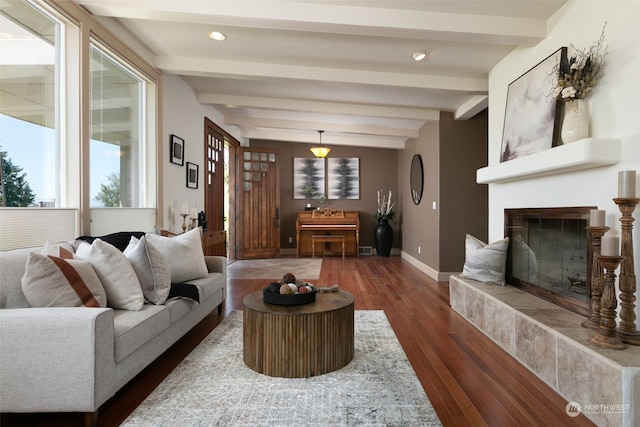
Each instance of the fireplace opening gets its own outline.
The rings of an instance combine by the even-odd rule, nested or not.
[[[585,316],[590,316],[590,276],[592,256],[587,229],[589,218],[589,212],[597,207],[567,207],[563,208],[539,208],[505,209],[505,237],[510,237],[506,268],[506,283],[558,305]]]

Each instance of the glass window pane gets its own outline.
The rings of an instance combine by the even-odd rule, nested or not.
[[[2,162],[5,197],[0,190],[0,207],[22,207],[36,205],[50,207],[60,207],[60,168],[59,119],[60,113],[58,96],[60,75],[59,52],[63,44],[60,38],[61,23],[46,13],[23,1],[8,0],[4,2],[0,16],[1,51],[0,60],[0,151],[2,155]]]
[[[90,66],[91,83],[90,98],[91,111],[90,152],[90,193],[92,206],[119,207],[144,207],[144,199],[141,194],[144,173],[143,120],[144,81],[107,51],[92,43]]]

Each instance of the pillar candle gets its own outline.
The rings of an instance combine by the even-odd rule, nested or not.
[[[636,198],[636,171],[629,170],[625,171],[619,171],[618,194],[618,198]]]
[[[605,225],[605,221],[606,211],[602,210],[590,210],[590,220],[589,225],[593,227],[602,227]]]
[[[188,213],[188,208],[189,210],[188,204],[184,203],[181,206],[181,214],[183,214],[187,215]]]
[[[606,256],[620,256],[620,238],[616,236],[604,235],[601,240],[601,255]]]
[[[196,208],[195,207],[191,209],[191,218],[197,218],[198,216],[198,212]]]

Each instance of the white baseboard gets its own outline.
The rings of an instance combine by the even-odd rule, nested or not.
[[[450,276],[454,274],[458,274],[460,272],[440,272],[425,264],[415,258],[407,253],[403,251],[401,253],[401,257],[408,262],[431,278],[439,282],[444,282],[448,281]]]

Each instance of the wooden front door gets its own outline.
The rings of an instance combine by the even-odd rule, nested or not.
[[[239,259],[264,258],[278,257],[280,252],[280,194],[278,156],[277,151],[261,148],[246,147],[241,149],[237,180],[239,187],[236,196],[237,209],[236,222],[236,235],[237,253]]]
[[[215,124],[205,117],[205,202],[204,211],[206,214],[206,230],[203,230],[203,247],[205,255],[214,255],[227,256],[226,237],[224,226],[224,172],[225,168],[224,159],[224,148],[225,142],[224,137]]]

